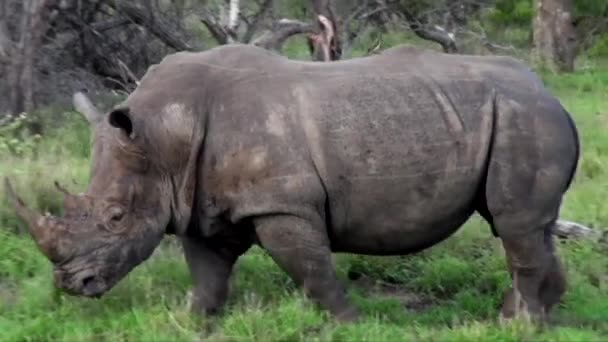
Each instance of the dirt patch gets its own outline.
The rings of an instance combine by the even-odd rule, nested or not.
[[[434,304],[431,298],[422,295],[414,292],[407,288],[402,284],[394,284],[371,278],[365,275],[361,275],[356,279],[351,281],[352,285],[362,290],[366,295],[375,297],[395,299],[396,300],[409,310],[413,310],[419,312],[426,310],[429,307]]]

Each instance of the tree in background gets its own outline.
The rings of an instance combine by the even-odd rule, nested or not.
[[[531,46],[541,62],[556,70],[572,71],[577,52],[593,50],[596,56],[608,48],[608,1],[588,0],[25,0],[0,0],[0,93],[8,95],[0,98],[0,126],[6,121],[1,116],[8,112],[14,115],[53,103],[66,104],[75,90],[86,89],[98,94],[118,92],[125,94],[132,91],[149,66],[160,61],[164,55],[178,51],[201,51],[216,45],[238,43],[251,44],[281,53],[286,41],[298,35],[303,36],[312,60],[327,61],[351,58],[355,49],[358,55],[375,53],[383,49],[385,36],[394,44],[396,35],[403,39],[402,32],[411,32],[407,39],[416,36],[449,53],[485,53],[508,54],[527,59]],[[515,43],[507,40],[507,32],[516,32],[519,38]]]
[[[51,11],[52,0],[24,0],[19,3],[4,1],[0,4],[0,62],[8,66],[5,77],[10,85],[8,97],[9,105],[9,112],[18,113],[25,111],[30,111],[35,108],[34,87],[36,81],[35,62],[44,35],[48,28],[53,16],[57,15],[57,11]],[[20,13],[11,30],[8,24],[9,16]]]
[[[577,35],[574,25],[573,6],[571,0],[536,0],[535,7],[536,11],[533,24],[533,41],[534,53],[539,62],[543,65],[555,70],[570,72],[574,70],[574,61],[576,56],[577,44]]]

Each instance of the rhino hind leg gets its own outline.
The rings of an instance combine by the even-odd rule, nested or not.
[[[553,99],[533,100],[523,99],[520,103],[503,99],[498,101],[491,146],[488,157],[488,165],[483,192],[483,204],[478,211],[491,224],[496,235],[502,240],[513,285],[506,293],[501,316],[508,319],[517,316],[530,317],[533,321],[545,323],[549,312],[560,299],[565,291],[566,281],[554,248],[551,231],[558,217],[563,196],[572,181],[578,158],[578,143],[576,131],[567,114]]]
[[[544,275],[540,283],[538,291],[538,298],[541,306],[540,311],[546,319],[550,312],[559,301],[566,290],[566,279],[559,259],[555,252],[553,243],[553,237],[549,229],[545,229],[544,235],[545,239],[545,254],[541,248],[542,257],[547,259],[542,263],[544,266]],[[506,290],[503,300],[503,305],[501,309],[501,318],[512,318],[521,312],[528,310],[527,304],[521,295],[521,292],[517,291],[513,287]],[[508,257],[508,264],[509,272],[514,283],[514,285],[519,282],[521,278],[515,279],[518,274],[514,273],[518,266],[511,261],[512,257]],[[509,249],[507,249],[507,255],[509,256]]]
[[[512,281],[512,288],[508,289],[505,295],[500,315],[500,319],[523,318],[541,322],[545,320],[546,309],[541,292],[543,285],[547,286],[545,280],[551,267],[552,256],[546,248],[543,242],[543,231],[537,232],[533,231],[529,234],[518,236],[500,236],[507,256],[507,264]],[[514,229],[520,229],[520,224],[513,224]],[[497,231],[501,234],[500,225]],[[510,227],[503,224],[504,229]]]
[[[282,269],[287,272],[297,285],[303,287],[307,295],[315,302],[323,308],[329,311],[338,321],[347,322],[356,320],[359,315],[357,310],[347,301],[345,288],[338,279],[333,266],[330,244],[321,220],[313,220],[315,223],[303,219],[299,217],[287,215],[258,217],[254,221],[258,238],[262,246]]]
[[[555,253],[553,236],[549,230],[546,230],[545,235],[545,244],[550,254],[549,266],[540,288],[540,299],[544,306],[545,313],[548,315],[556,304],[560,301],[561,297],[565,293],[567,285],[566,278],[559,259]]]
[[[549,186],[547,180],[542,187],[530,186],[525,177],[519,183],[509,186],[501,182],[510,177],[500,177],[492,184],[493,179],[489,177],[486,192],[491,223],[501,240],[506,253],[507,264],[512,281],[512,288],[507,290],[501,312],[500,319],[521,318],[529,318],[536,322],[545,323],[549,313],[565,292],[566,280],[554,248],[551,230],[557,219],[563,191],[559,187],[564,181],[557,181],[554,186]]]

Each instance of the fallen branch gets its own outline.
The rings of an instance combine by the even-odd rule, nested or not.
[[[604,236],[608,235],[608,232],[603,232],[590,228],[579,223],[574,222],[565,220],[558,220],[554,226],[553,230],[553,234],[559,237],[565,238],[586,239],[596,241],[598,241],[605,237]]]

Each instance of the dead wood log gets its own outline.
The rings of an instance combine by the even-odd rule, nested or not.
[[[576,222],[565,220],[558,220],[555,224],[553,228],[553,234],[557,236],[562,238],[585,239],[594,241],[598,241],[608,236],[608,232],[601,232],[600,230],[596,230]]]

